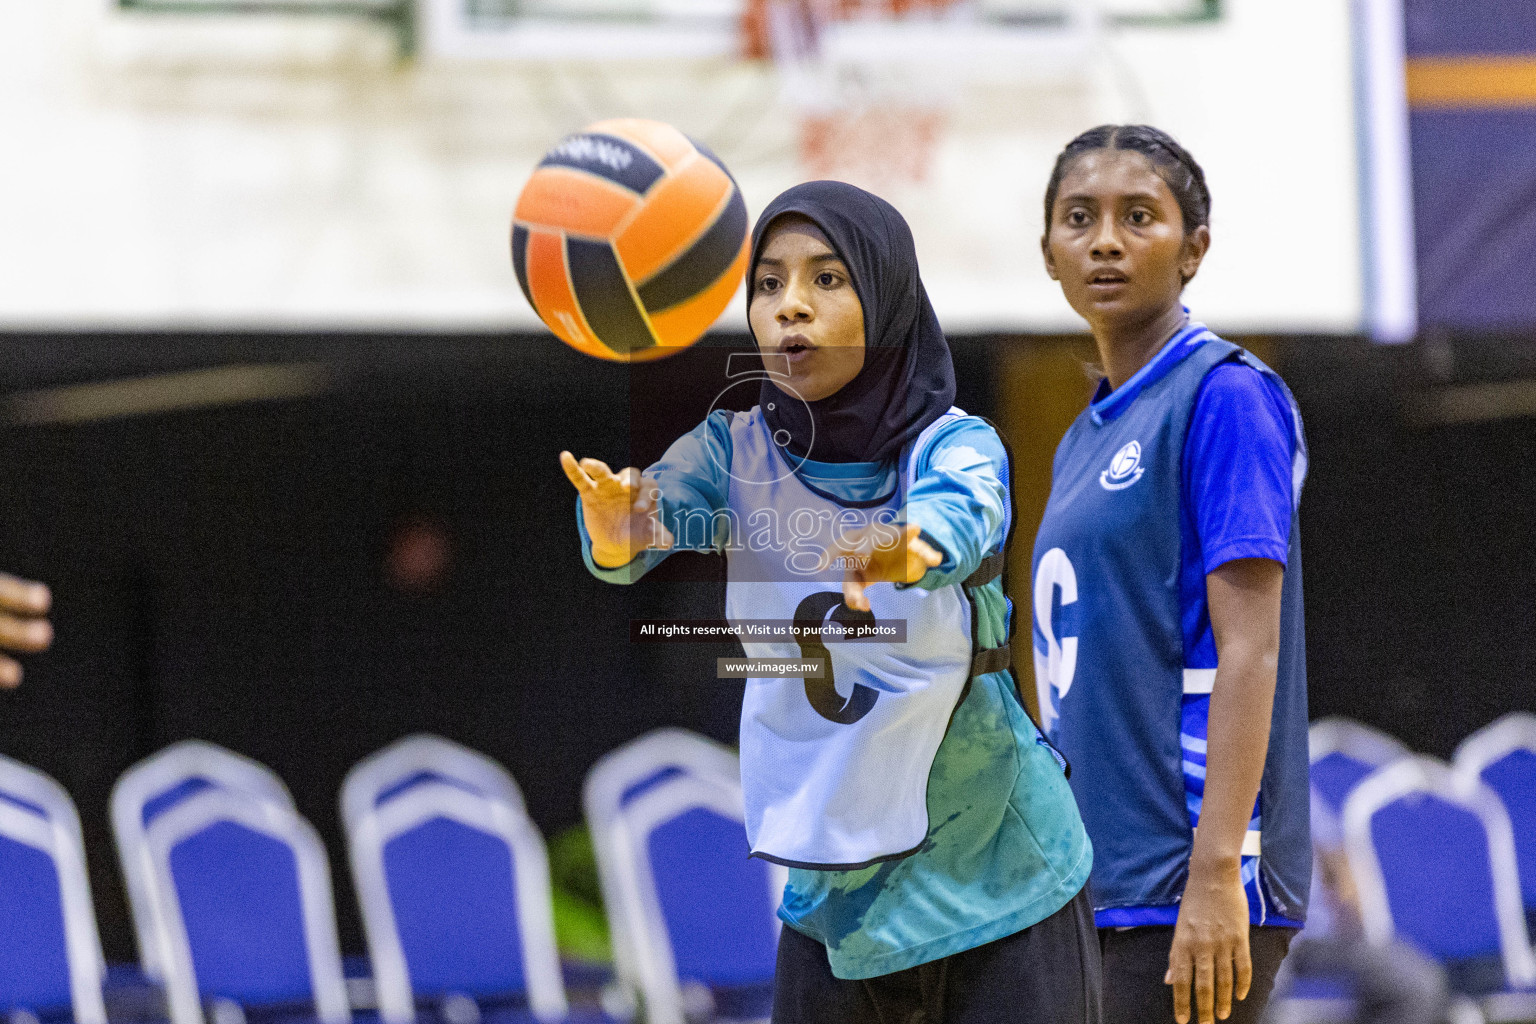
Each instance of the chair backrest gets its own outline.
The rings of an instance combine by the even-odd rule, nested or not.
[[[0,803],[8,803],[40,815],[65,828],[69,835],[73,849],[84,851],[83,831],[76,807],[66,789],[50,776],[31,766],[0,754]],[[106,969],[105,960],[97,942],[97,957],[104,977]]]
[[[0,1009],[49,1009],[69,1005],[76,1024],[106,1024],[102,985],[105,971],[85,864],[78,817],[72,802],[58,784],[40,772],[7,758],[0,758],[0,794],[14,794],[18,799],[0,799]]]
[[[775,912],[785,881],[784,868],[749,858],[740,785],[683,773],[657,783],[627,802],[609,826],[605,843],[594,844],[600,855],[617,858],[608,874],[614,887],[604,894],[623,913],[648,1020],[654,1024],[680,1024],[684,1020],[682,986],[686,981],[721,987],[763,984],[773,977],[779,925]]]
[[[1412,753],[1406,746],[1388,734],[1346,718],[1330,716],[1315,723],[1309,728],[1310,778],[1312,787],[1335,813],[1340,813],[1347,798],[1354,786],[1377,769]]]
[[[1511,713],[1467,737],[1457,748],[1454,761],[1455,770],[1466,785],[1478,780],[1490,788],[1500,797],[1511,820],[1524,905],[1529,914],[1536,913],[1536,714]]]
[[[1507,982],[1514,987],[1536,985],[1536,965],[1523,922],[1513,841],[1507,814],[1496,795],[1484,785],[1466,786],[1444,765],[1425,757],[1402,758],[1368,777],[1352,790],[1344,809],[1345,847],[1360,895],[1361,914],[1367,937],[1378,944],[1400,936],[1442,962],[1455,963],[1493,955],[1502,958]]]
[[[214,788],[226,789],[292,809],[293,798],[279,777],[261,763],[217,745],[201,740],[186,740],[167,746],[129,768],[114,786],[111,798],[111,819],[144,972],[151,978],[163,979],[164,928],[157,916],[160,902],[154,890],[155,876],[151,869],[146,835],[148,826],[162,814],[199,792]]]
[[[329,869],[325,851],[314,829],[292,810],[230,790],[214,788],[197,793],[156,818],[147,835],[160,919],[165,927],[164,979],[172,1024],[202,1024],[201,999],[223,997],[248,1006],[312,1001],[315,1015],[323,1024],[347,1024],[350,1016],[335,926]]]
[[[421,782],[361,814],[348,837],[351,862],[377,987],[380,1015],[387,1024],[404,1024],[414,1019],[414,997],[457,993],[475,996],[525,993],[530,1010],[541,1020],[562,1020],[568,1011],[555,941],[548,862],[544,842],[521,806],[443,782]]]
[[[76,843],[83,849],[83,833],[77,811],[66,790],[53,778],[40,770],[0,754],[0,802],[7,802],[57,821],[67,829]]]
[[[642,793],[664,781],[680,775],[694,775],[728,786],[739,786],[739,757],[727,747],[694,732],[668,727],[649,732],[603,756],[589,771],[584,786],[583,798],[585,815],[594,845],[600,884],[605,894],[605,908],[613,950],[615,975],[620,984],[638,992],[641,982],[633,940],[629,938],[626,917],[613,894],[618,891],[618,880],[613,876],[614,866],[628,856],[623,850],[610,848],[619,832],[615,824],[623,807]]]
[[[386,801],[421,783],[437,782],[460,787],[520,809],[524,807],[522,794],[509,773],[493,759],[462,745],[438,736],[424,733],[407,736],[359,761],[347,774],[341,792],[341,813],[345,830],[351,836],[364,816]]]

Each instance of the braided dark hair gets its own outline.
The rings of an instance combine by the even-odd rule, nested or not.
[[[1101,125],[1082,133],[1066,145],[1057,158],[1045,193],[1045,230],[1049,234],[1054,203],[1062,180],[1074,162],[1085,153],[1097,150],[1129,150],[1143,154],[1172,191],[1180,207],[1185,234],[1209,223],[1211,200],[1202,168],[1185,149],[1167,133],[1147,125]]]

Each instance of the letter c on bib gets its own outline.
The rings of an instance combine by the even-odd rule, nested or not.
[[[1075,603],[1078,598],[1078,584],[1074,567],[1062,548],[1052,548],[1043,555],[1035,571],[1033,601],[1036,626],[1046,645],[1046,651],[1035,651],[1036,672],[1042,715],[1047,720],[1057,718],[1057,702],[1068,693],[1074,679],[1078,648],[1078,637],[1055,637],[1052,621],[1053,592],[1059,587],[1061,592],[1060,604],[1064,606]],[[1048,720],[1043,724],[1048,731],[1051,726]]]
[[[879,697],[879,690],[855,682],[851,694],[846,698],[837,692],[833,660],[824,642],[816,631],[822,627],[828,611],[832,611],[832,619],[846,626],[862,623],[873,624],[877,621],[871,612],[852,610],[842,603],[842,591],[815,591],[800,601],[795,611],[795,625],[802,631],[798,644],[803,658],[819,658],[825,662],[824,675],[819,679],[808,677],[803,679],[806,696],[813,710],[821,717],[837,724],[850,725],[860,720],[873,708]]]

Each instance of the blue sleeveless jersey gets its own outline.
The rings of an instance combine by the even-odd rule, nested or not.
[[[1298,500],[1307,462],[1299,412],[1279,376],[1248,353],[1193,323],[1177,335],[1133,379],[1079,415],[1055,454],[1052,491],[1034,549],[1033,609],[1036,674],[1044,728],[1073,765],[1071,784],[1096,852],[1090,888],[1100,926],[1173,924],[1183,891],[1204,789],[1207,718],[1217,662],[1213,644],[1187,646],[1183,620],[1181,503],[1184,447],[1193,408],[1207,374],[1220,363],[1243,362],[1268,377],[1289,402],[1293,428],[1293,495]],[[1242,872],[1254,924],[1298,924],[1305,918],[1311,862],[1308,816],[1307,717],[1298,517],[1292,514],[1283,586],[1279,662],[1269,745],[1259,796],[1243,849]]]

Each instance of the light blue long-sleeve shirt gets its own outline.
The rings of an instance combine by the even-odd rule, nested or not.
[[[1091,864],[1091,847],[1059,765],[1023,709],[1010,672],[978,676],[957,708],[930,770],[927,793],[929,837],[916,854],[853,871],[791,869],[779,916],[789,925],[826,945],[832,970],[840,978],[871,978],[948,956],[1020,931],[1062,908],[1086,882]],[[964,581],[1003,542],[1008,494],[1003,482],[1007,456],[993,427],[977,417],[964,417],[939,429],[924,452],[902,513],[944,557],[914,585],[932,590]],[[660,513],[680,549],[723,550],[723,538],[707,537],[695,525],[728,505],[731,460],[730,411],[717,411],[673,444],[645,473],[661,488]],[[842,501],[867,502],[892,493],[901,467],[896,464],[807,462],[796,472],[803,483]],[[1007,639],[1011,609],[998,578],[972,590],[977,648],[996,647]],[[594,564],[578,500],[577,515],[585,564],[598,578],[617,583],[634,583],[669,552],[647,549],[626,566],[606,570]]]

